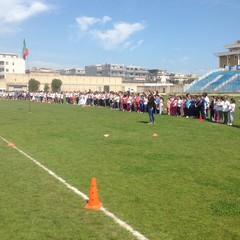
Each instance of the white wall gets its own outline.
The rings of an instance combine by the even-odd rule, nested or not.
[[[4,73],[25,73],[25,60],[20,57],[20,55],[16,54],[0,53],[0,61],[3,61],[4,63],[4,64],[0,66],[4,68]]]

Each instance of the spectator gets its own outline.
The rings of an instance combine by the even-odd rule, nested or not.
[[[149,124],[153,124],[155,123],[154,119],[155,121],[154,117],[155,103],[155,99],[153,93],[150,93],[148,96],[148,109],[149,117],[150,121]]]
[[[223,110],[223,123],[227,125],[229,124],[229,117],[230,119],[229,114],[230,114],[229,111],[230,103],[227,98],[228,97],[223,97],[222,112]]]
[[[229,118],[229,125],[232,126],[234,121],[234,116],[236,104],[235,103],[235,99],[233,98],[231,98],[230,102],[229,111],[230,111]]]

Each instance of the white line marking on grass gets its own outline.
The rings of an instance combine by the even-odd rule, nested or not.
[[[75,193],[80,196],[85,200],[87,201],[89,199],[88,196],[83,193],[75,187],[67,183],[64,179],[60,177],[52,171],[39,162],[35,159],[30,156],[26,153],[21,150],[17,147],[15,146],[11,146],[14,148],[23,155],[32,161],[49,174],[62,183],[69,189],[73,191]],[[120,219],[103,207],[102,206],[100,210],[107,216],[113,219],[115,222],[128,231],[135,237],[139,240],[149,240],[139,232],[135,230],[129,225]],[[1,139],[8,144],[10,143],[9,141],[4,138],[0,136]]]

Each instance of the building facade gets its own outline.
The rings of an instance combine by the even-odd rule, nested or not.
[[[13,73],[25,74],[25,60],[21,58],[19,54],[9,53],[0,52],[0,87],[3,87],[3,82],[6,76],[6,74]]]
[[[25,60],[21,58],[19,54],[4,53],[0,53],[0,89],[5,89],[8,91],[22,91],[28,90],[28,84],[30,79],[34,79],[40,82],[40,91],[44,90],[44,87],[47,83],[51,88],[52,79],[60,79],[62,83],[61,91],[90,91],[88,90],[101,92],[104,91],[111,91],[115,92],[122,91],[139,92],[147,90],[151,88],[162,93],[173,92],[179,92],[183,85],[181,84],[188,83],[189,79],[192,80],[192,76],[181,74],[168,73],[165,69],[148,69],[144,67],[131,65],[119,64],[101,64],[85,66],[85,70],[76,68],[61,70],[53,70],[49,68],[33,68],[26,71],[25,68]],[[179,85],[180,88],[175,89],[175,85]]]
[[[85,70],[80,68],[72,68],[70,69],[61,69],[60,72],[61,75],[74,75],[81,76],[85,76]]]
[[[149,82],[166,83],[168,83],[170,78],[170,74],[169,73],[168,74],[166,70],[162,69],[151,69],[149,70],[149,74],[148,78]]]
[[[118,77],[111,77],[77,76],[72,76],[60,75],[60,73],[31,73],[31,72],[27,74],[6,74],[6,77],[4,81],[4,85],[7,91],[24,91],[28,90],[28,84],[30,79],[34,79],[40,82],[40,86],[39,90],[43,92],[45,84],[48,84],[51,88],[52,79],[58,79],[62,81],[61,91],[78,91],[85,92],[90,90],[93,91],[103,92],[104,91],[112,91],[117,92],[123,90],[122,82],[122,78]]]
[[[125,65],[123,64],[105,64],[101,65],[101,72],[102,76],[115,77],[120,77],[124,78],[125,69]]]
[[[228,66],[235,66],[240,65],[240,40],[238,40],[233,44],[226,45],[224,46],[227,50],[228,48],[228,51],[224,52],[215,53],[215,54],[219,59],[219,68],[225,68]]]
[[[122,77],[124,83],[125,82],[142,82],[147,81],[149,72],[148,73],[148,69],[143,67],[131,65],[132,66],[128,66],[124,64],[109,64],[105,63],[107,64],[99,64],[95,65],[85,66],[85,75],[88,76],[95,76],[116,77]]]
[[[174,84],[181,85],[189,84],[198,79],[198,76],[194,74],[190,74],[176,73],[170,73],[169,76],[169,82]]]
[[[146,82],[148,80],[148,76],[149,74],[148,69],[144,67],[131,65],[132,66],[126,66],[126,68],[123,81],[128,82]]]
[[[85,76],[102,76],[102,65],[100,64],[96,64],[98,65],[93,65],[85,66]]]

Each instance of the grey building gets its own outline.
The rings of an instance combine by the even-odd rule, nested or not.
[[[80,68],[72,68],[70,69],[61,69],[60,72],[61,75],[65,75],[76,76],[85,76],[85,70]]]
[[[95,65],[85,66],[85,72],[86,76],[102,76],[117,77],[121,77],[123,78],[123,82],[144,82],[148,80],[148,69],[143,67],[131,65],[132,66],[128,66],[124,64],[110,64],[104,63],[106,64],[101,64]]]

